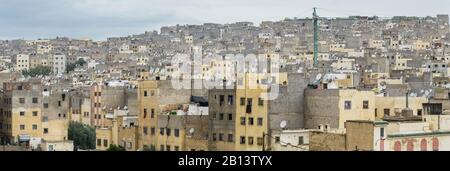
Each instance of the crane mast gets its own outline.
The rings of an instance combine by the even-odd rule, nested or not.
[[[319,16],[317,15],[316,8],[313,8],[314,12],[313,13],[314,29],[314,59],[313,57],[314,62],[313,66],[316,67],[318,67],[318,22]]]

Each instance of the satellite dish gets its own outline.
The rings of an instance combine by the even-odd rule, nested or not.
[[[424,95],[428,97],[430,94],[431,93],[427,90],[427,92],[426,90],[424,94],[426,94]]]
[[[195,130],[194,128],[190,128],[189,131],[190,134],[193,134]]]
[[[283,120],[282,122],[281,120],[280,126],[282,129],[286,128],[287,124],[287,121]]]
[[[318,75],[317,73],[316,80],[317,81],[318,81],[322,78],[322,74],[320,72]]]

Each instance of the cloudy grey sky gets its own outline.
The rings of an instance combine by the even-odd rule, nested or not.
[[[450,14],[450,0],[0,0],[0,39],[13,39],[22,38],[26,39],[51,38],[58,36],[67,36],[75,38],[93,38],[97,40],[102,40],[108,37],[142,33],[151,30],[159,30],[160,26],[179,24],[200,24],[206,22],[227,23],[241,21],[251,21],[257,24],[263,20],[279,20],[284,18],[303,17],[310,16],[312,7],[319,7],[319,15],[330,17],[354,15],[367,15],[390,16],[398,15],[419,16],[433,16],[437,14]]]

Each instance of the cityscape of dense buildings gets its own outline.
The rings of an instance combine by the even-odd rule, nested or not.
[[[62,37],[51,39],[25,40],[0,40],[0,134],[2,150],[33,150],[54,151],[109,150],[114,145],[131,151],[450,151],[450,31],[448,14],[425,17],[412,17],[398,16],[390,18],[371,16],[352,16],[345,18],[317,18],[318,25],[310,18],[296,18],[279,21],[264,21],[257,26],[250,22],[241,22],[226,24],[179,25],[162,27],[159,31],[152,31],[125,37],[113,37],[103,41]],[[80,123],[95,129],[95,148],[82,149],[68,133],[72,123]],[[257,61],[269,61],[268,67],[244,68]],[[205,81],[219,80],[215,86],[207,87]],[[187,80],[188,88],[179,88],[177,84]],[[190,60],[180,60],[177,54],[186,54]],[[266,94],[276,94],[274,98],[269,98]],[[317,37],[317,51],[313,48]],[[195,86],[198,80],[201,86]]]

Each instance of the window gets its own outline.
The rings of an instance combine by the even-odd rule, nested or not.
[[[248,98],[247,101],[247,105],[252,106],[252,102],[254,100],[252,98]]]
[[[243,106],[245,105],[245,98],[240,98],[240,105]]]
[[[417,115],[420,116],[422,116],[422,109],[418,109],[417,111]]]
[[[34,116],[38,116],[38,112],[37,111],[33,111],[32,114]]]
[[[231,95],[229,95],[228,98],[228,105],[233,105],[233,103],[234,97]]]
[[[174,151],[179,151],[179,146],[175,146],[174,149]]]
[[[263,124],[263,118],[258,118],[257,122],[258,126],[262,126]]]
[[[155,127],[151,127],[151,135],[155,135]]]
[[[212,116],[214,120],[218,117],[216,117],[216,112],[215,114],[214,112]]]
[[[219,98],[219,105],[222,106],[224,102],[224,95],[220,95]]]
[[[252,137],[248,137],[248,143],[249,145],[253,145],[254,143],[254,138]]]
[[[247,100],[246,113],[250,113],[248,114],[252,113],[252,98],[248,98]]]
[[[32,98],[32,103],[37,104],[38,102],[38,98],[34,97],[36,98]]]
[[[23,112],[20,112],[20,116],[25,116],[25,112],[21,111]]]
[[[350,110],[351,108],[351,101],[345,101],[344,103],[344,107],[346,110]]]
[[[240,138],[240,144],[245,144],[245,138],[246,137],[242,136]]]
[[[233,140],[234,142],[233,137],[234,139],[233,134],[228,134],[228,142],[233,142]]]
[[[259,106],[263,106],[264,104],[264,100],[263,102],[262,98],[258,98],[258,104]]]
[[[219,133],[219,141],[224,141],[224,134],[223,133]]]
[[[224,120],[224,115],[225,114],[221,113],[219,115],[219,120]]]
[[[145,107],[143,111],[144,115],[143,118],[145,119],[147,116],[147,109]]]
[[[144,91],[144,97],[148,97],[148,92],[146,91]]]
[[[19,103],[24,104],[25,102],[25,98],[19,98]]]
[[[19,90],[23,90],[23,85],[22,87],[21,85],[16,88]]]
[[[249,125],[254,125],[254,118],[253,117],[249,117]]]
[[[155,96],[155,91],[153,90],[150,91],[150,96]]]
[[[43,132],[45,133],[43,134],[48,134],[49,131],[48,128],[44,128]]]
[[[25,130],[25,125],[20,125],[20,130]]]
[[[263,138],[259,137],[257,139],[257,145],[261,146],[262,144],[263,146]]]
[[[218,140],[216,138],[216,133],[213,133],[212,135],[213,141],[214,141]]]
[[[154,118],[155,110],[153,109],[151,109],[151,118]]]
[[[166,128],[166,135],[169,136],[171,135],[171,129],[170,128]]]
[[[363,109],[369,109],[369,101],[363,101]]]
[[[39,127],[35,124],[33,124],[32,127],[33,130],[37,130],[38,128]]]
[[[241,125],[246,125],[246,118],[245,117],[241,117],[240,120],[241,120],[240,124],[241,122]]]
[[[103,142],[104,147],[108,147],[108,140],[104,139]]]
[[[299,136],[298,145],[303,145],[304,143],[304,137],[303,136]]]
[[[166,147],[166,151],[171,151],[171,146],[167,145]]]
[[[58,101],[58,106],[61,107],[61,101]]]
[[[384,115],[386,116],[390,116],[390,109],[384,109]]]
[[[228,114],[228,120],[231,121],[233,120],[233,115],[232,114]]]
[[[101,146],[101,139],[97,139],[97,146]]]
[[[164,135],[164,128],[160,128],[160,135]]]
[[[380,137],[383,138],[384,136],[384,128],[380,128]]]
[[[146,136],[148,133],[148,127],[143,127],[143,132]]]
[[[175,137],[179,137],[179,129],[175,129],[174,132]]]
[[[279,143],[280,142],[280,138],[281,137],[277,136],[275,138],[275,143]]]

